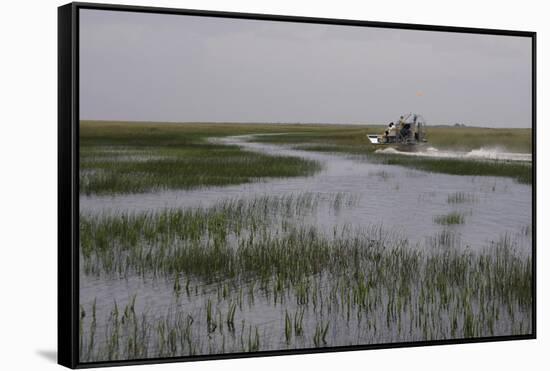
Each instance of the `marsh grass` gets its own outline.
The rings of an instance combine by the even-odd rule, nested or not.
[[[240,258],[251,258],[247,254],[251,245],[271,238],[271,225],[278,225],[282,233],[287,233],[291,239],[294,224],[292,218],[308,216],[322,204],[328,205],[335,210],[353,207],[359,202],[356,196],[346,193],[327,194],[315,193],[303,193],[281,196],[266,196],[249,199],[237,199],[227,200],[209,208],[182,209],[168,209],[156,212],[126,213],[111,215],[80,215],[80,250],[83,257],[83,271],[88,274],[97,274],[104,273],[125,276],[131,274],[152,272],[156,274],[169,274],[179,276],[181,272],[193,270],[195,274],[207,277],[218,268],[227,267],[222,274],[233,275],[235,267],[231,251],[236,249],[244,255]],[[174,284],[174,291],[179,293],[182,289],[178,279]],[[290,263],[284,270],[290,269],[294,264]],[[310,249],[308,256],[315,253]]]
[[[478,199],[476,195],[471,193],[461,192],[454,192],[456,193],[452,193],[447,196],[447,203],[452,204],[458,204],[473,203],[478,202]]]
[[[455,249],[461,247],[460,239],[459,235],[453,231],[448,229],[443,229],[434,235],[427,238],[428,245],[433,249],[442,249],[440,248],[446,249],[451,248]]]
[[[315,328],[315,332],[313,338],[313,343],[315,347],[319,347],[324,346],[327,344],[327,339],[326,339],[328,331],[329,325],[329,321],[324,324],[325,323],[321,322],[317,324]]]
[[[415,340],[467,338],[503,334],[521,334],[530,332],[531,294],[531,258],[517,251],[510,234],[477,251],[442,245],[420,248],[409,246],[407,241],[391,238],[378,228],[367,231],[341,230],[335,239],[328,239],[319,231],[311,229],[302,232],[298,229],[285,236],[272,236],[236,250],[219,246],[220,253],[229,258],[237,275],[225,275],[225,283],[212,283],[219,286],[218,292],[224,292],[223,285],[231,282],[226,294],[205,294],[203,310],[189,311],[179,309],[164,316],[150,316],[144,313],[136,313],[133,300],[123,308],[114,303],[105,323],[101,326],[81,315],[81,354],[84,359],[96,360],[235,352],[314,347],[342,345],[342,335],[346,344],[363,344],[374,343],[390,338],[396,340]],[[252,308],[281,307],[281,315],[273,314],[278,326],[262,327],[239,306],[239,301],[249,302]],[[181,269],[182,275],[193,275],[195,270]],[[251,282],[257,282],[251,290],[241,290]],[[192,263],[202,264],[202,260],[191,256]],[[220,274],[220,266],[215,266],[211,274]],[[283,269],[288,264],[293,264],[289,272]],[[243,296],[256,295],[253,301]],[[81,311],[94,311],[84,306]]]
[[[88,195],[110,195],[147,192],[171,189],[189,189],[207,186],[218,186],[247,183],[263,179],[312,175],[321,169],[321,165],[317,162],[296,157],[282,156],[273,156],[241,150],[238,146],[223,145],[210,142],[207,138],[242,132],[247,129],[239,126],[192,125],[88,122],[83,120],[80,125],[80,193]],[[252,131],[264,131],[270,129],[250,127]]]
[[[81,163],[81,172],[80,187],[81,193],[88,195],[95,194],[111,194],[140,193],[170,189],[189,189],[207,186],[220,186],[253,182],[269,177],[274,178],[312,175],[320,169],[320,165],[316,162],[295,157],[275,156],[270,156],[257,153],[245,152],[237,148],[221,151],[220,146],[206,145],[202,152],[196,152],[192,154],[185,154],[181,152],[172,156],[163,158],[154,158],[144,161],[119,161],[96,159],[84,159]]]
[[[507,161],[481,161],[458,159],[428,158],[404,156],[402,155],[392,155],[372,153],[368,156],[369,160],[378,163],[390,165],[398,165],[413,168],[418,170],[455,175],[472,176],[487,176],[510,177],[521,183],[528,184],[532,184],[532,167],[531,163],[523,163]]]
[[[438,215],[433,218],[434,222],[434,223],[442,225],[451,225],[464,224],[465,222],[465,217],[463,213],[457,212],[451,212],[451,213],[444,215]]]

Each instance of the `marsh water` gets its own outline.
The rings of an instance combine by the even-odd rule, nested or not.
[[[323,170],[315,176],[277,179],[234,186],[212,187],[187,191],[183,190],[116,196],[91,197],[81,196],[80,207],[82,212],[105,213],[116,213],[122,211],[147,211],[168,208],[180,208],[207,207],[228,199],[253,198],[266,195],[295,195],[308,192],[329,195],[338,193],[348,195],[354,199],[353,207],[343,207],[337,210],[322,209],[302,222],[315,224],[326,229],[338,225],[366,226],[375,224],[385,226],[417,242],[421,242],[445,227],[433,222],[434,217],[454,211],[464,211],[467,215],[467,222],[453,227],[465,245],[475,248],[497,239],[504,233],[516,232],[531,224],[531,186],[518,183],[509,178],[477,176],[459,176],[425,172],[402,167],[373,164],[364,159],[292,149],[283,146],[254,143],[252,136],[239,136],[218,140],[229,145],[238,145],[248,150],[279,155],[297,156],[318,161],[323,164]],[[448,197],[454,193],[463,193],[471,196],[472,200],[461,205],[450,203]]]
[[[281,196],[311,194],[319,198],[319,205],[309,213],[289,217],[294,224],[314,227],[330,236],[335,228],[363,229],[375,226],[407,239],[411,247],[423,249],[444,232],[454,240],[456,249],[480,250],[496,243],[505,236],[509,237],[520,254],[529,255],[531,250],[530,234],[532,209],[532,190],[530,185],[521,184],[510,178],[502,177],[448,175],[414,170],[409,168],[371,163],[367,158],[299,150],[286,146],[254,142],[253,135],[215,139],[227,145],[237,145],[246,150],[278,155],[295,156],[315,160],[322,164],[322,170],[313,176],[266,180],[241,185],[114,196],[80,196],[80,209],[82,214],[97,215],[115,215],[120,213],[174,209],[206,208],[227,200],[252,199],[264,196]],[[220,298],[220,282],[204,282],[194,278],[187,278],[191,290],[183,295],[174,295],[174,282],[170,279],[141,275],[125,277],[87,275],[81,271],[80,280],[80,301],[82,306],[89,309],[95,299],[98,319],[110,316],[114,302],[123,307],[136,294],[136,311],[149,314],[153,318],[175,317],[178,312],[195,313],[195,327],[205,327],[207,302],[214,297]],[[197,353],[207,353],[246,350],[242,342],[243,333],[247,341],[256,335],[262,350],[313,347],[312,337],[296,338],[291,346],[284,335],[285,315],[296,316],[301,307],[289,298],[284,304],[263,295],[246,281],[244,303],[240,301],[236,316],[237,330],[232,334],[214,335],[206,332],[197,339]],[[342,321],[335,320],[336,314],[325,313],[323,317],[328,328],[330,346],[418,340],[425,339],[427,334],[420,331],[404,331],[396,327],[372,329],[371,325],[359,325],[364,319],[356,317]],[[302,314],[304,332],[314,334],[319,323],[319,316],[309,309]],[[505,335],[513,332],[514,321],[500,321],[494,330],[494,335]],[[462,223],[440,223],[437,219],[454,212],[462,215]],[[370,324],[385,322],[386,311],[373,312]],[[522,325],[529,323],[528,313],[515,307],[516,316],[526,318]],[[330,277],[320,276],[316,281],[319,286],[329,286]],[[218,308],[222,314],[232,303],[221,300]],[[446,338],[448,333],[430,333],[427,338]],[[407,323],[408,314],[398,320]],[[450,321],[444,313],[439,320]]]

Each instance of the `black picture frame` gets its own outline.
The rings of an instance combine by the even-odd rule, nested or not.
[[[191,361],[270,356],[389,348],[410,347],[532,339],[536,338],[536,167],[536,32],[397,23],[260,14],[149,7],[76,2],[58,7],[58,319],[58,363],[69,368],[80,368]],[[533,150],[532,183],[532,274],[533,278],[532,287],[532,334],[517,336],[498,336],[467,339],[439,340],[308,349],[267,351],[168,358],[153,358],[134,360],[83,363],[78,360],[79,316],[79,228],[78,224],[79,206],[79,33],[79,13],[80,9],[88,9],[148,13],[216,17],[302,23],[308,23],[416,30],[530,37],[532,44],[532,145]]]

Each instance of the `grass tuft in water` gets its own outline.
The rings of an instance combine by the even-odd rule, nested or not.
[[[439,215],[434,217],[433,219],[436,224],[445,225],[451,225],[464,224],[465,222],[465,218],[464,214],[457,212],[451,212],[451,213],[444,215]]]
[[[452,193],[447,196],[447,203],[452,204],[474,203],[478,201],[478,199],[474,194],[463,192],[454,192],[456,193]]]

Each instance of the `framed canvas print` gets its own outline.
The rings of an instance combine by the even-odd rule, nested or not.
[[[59,258],[59,364],[72,368],[212,359],[535,338],[535,123],[535,32],[530,32],[80,3],[59,7]]]

